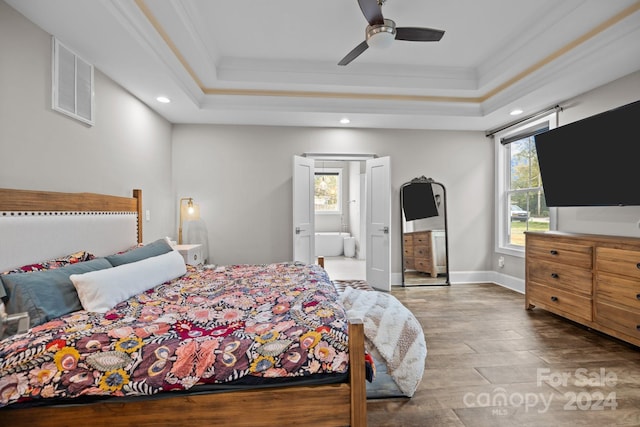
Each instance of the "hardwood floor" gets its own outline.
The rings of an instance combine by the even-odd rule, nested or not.
[[[412,398],[368,400],[368,426],[465,426],[469,427],[500,426],[640,426],[640,349],[595,332],[539,309],[524,310],[524,295],[492,284],[467,284],[444,287],[394,287],[391,293],[411,310],[423,326],[428,350],[425,372],[420,386]]]

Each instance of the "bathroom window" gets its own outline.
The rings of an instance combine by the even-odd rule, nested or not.
[[[341,188],[342,176],[341,169],[335,169],[323,168],[315,170],[315,180],[314,203],[316,213],[341,213]]]

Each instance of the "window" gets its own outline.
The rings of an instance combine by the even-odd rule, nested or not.
[[[341,169],[335,169],[323,168],[315,170],[315,179],[314,204],[316,213],[341,213]]]
[[[555,114],[543,118],[509,130],[496,135],[497,144],[497,203],[496,207],[497,217],[497,246],[496,251],[519,256],[524,256],[525,236],[525,231],[549,231],[556,222],[551,220],[553,212],[546,206],[539,168],[535,145],[535,135],[555,127]]]

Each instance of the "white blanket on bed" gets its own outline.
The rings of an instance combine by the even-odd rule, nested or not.
[[[403,393],[411,398],[417,388],[423,376],[427,349],[423,331],[421,326],[413,314],[393,296],[384,292],[359,290],[350,287],[346,287],[340,298],[347,311],[348,317],[359,317],[363,319],[365,336],[386,361],[388,372]]]

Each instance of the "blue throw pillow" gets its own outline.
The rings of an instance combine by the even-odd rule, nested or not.
[[[148,258],[164,254],[173,250],[173,248],[169,245],[165,239],[158,239],[156,241],[120,254],[116,254],[105,257],[114,267],[121,265],[139,261]]]
[[[29,312],[31,327],[41,324],[66,314],[83,309],[74,286],[69,277],[72,274],[79,274],[113,267],[104,257],[93,260],[70,265],[56,269],[24,274],[13,274],[3,276],[2,280],[8,299],[5,306],[8,314],[13,314],[23,312]]]

